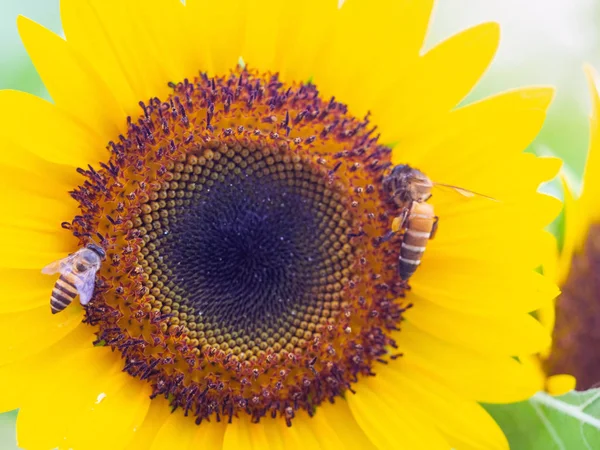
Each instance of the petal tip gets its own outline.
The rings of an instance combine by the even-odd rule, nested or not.
[[[556,90],[555,86],[549,85],[543,85],[539,86],[532,87],[528,92],[529,97],[536,97],[543,101],[541,107],[546,110],[551,104],[556,94]]]
[[[589,88],[592,95],[597,102],[600,95],[599,82],[600,82],[597,71],[595,69],[591,64],[587,63],[584,66],[584,71],[586,75],[588,82]]]
[[[545,164],[547,180],[552,180],[558,175],[563,174],[563,161],[561,158],[553,156],[547,156],[543,155],[538,157],[541,162]]]
[[[28,27],[35,25],[39,25],[38,23],[26,16],[19,14],[18,16],[17,14],[16,22],[17,28],[20,34],[22,33],[23,28]]]
[[[563,395],[575,389],[576,383],[576,378],[569,374],[559,374],[550,376],[546,380],[546,390],[550,395],[554,396],[558,396]]]
[[[592,64],[586,62],[583,66],[583,69],[585,73],[589,78],[596,79],[598,78],[598,74],[597,74],[596,70]]]
[[[482,33],[488,36],[496,42],[496,45],[498,45],[501,37],[501,26],[499,22],[493,21],[487,21],[489,22],[484,22],[476,26]]]

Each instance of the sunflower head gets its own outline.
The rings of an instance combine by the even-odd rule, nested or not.
[[[600,289],[596,275],[600,269],[600,229],[599,225],[600,211],[597,204],[598,194],[598,176],[600,165],[598,146],[600,142],[598,116],[600,109],[600,102],[597,83],[598,77],[593,68],[587,66],[586,70],[592,99],[592,114],[590,120],[590,142],[581,193],[577,198],[567,179],[563,182],[565,196],[564,225],[564,242],[560,253],[556,251],[551,255],[548,265],[556,267],[554,271],[557,282],[561,285],[562,292],[555,304],[541,311],[542,322],[553,332],[553,345],[544,356],[544,371],[549,375],[551,380],[563,373],[573,374],[577,381],[572,378],[567,387],[583,390],[598,386],[598,357],[592,350],[600,341],[597,335],[598,321],[600,314],[597,300]]]
[[[420,52],[432,6],[431,1],[370,3],[354,0],[338,8],[333,2],[311,1],[293,4],[263,0],[213,2],[64,0],[61,5],[66,41],[23,17],[18,21],[23,40],[55,103],[20,93],[1,91],[5,123],[0,135],[18,151],[18,157],[0,156],[0,193],[14,213],[0,220],[7,254],[0,259],[3,297],[24,300],[0,302],[0,332],[4,335],[0,373],[11,382],[0,397],[4,410],[19,407],[19,442],[30,448],[172,448],[176,446],[295,448],[508,448],[503,434],[477,402],[504,403],[527,398],[542,386],[536,372],[519,357],[533,354],[550,345],[545,329],[528,314],[556,295],[555,285],[535,272],[545,243],[543,229],[557,213],[557,202],[536,191],[540,183],[556,175],[558,161],[521,153],[540,129],[553,91],[548,88],[522,88],[456,109],[491,61],[499,39],[497,24],[483,24],[452,37],[424,54]],[[104,255],[89,293],[80,283],[83,271],[69,257],[89,245],[98,245]],[[55,295],[81,298],[53,317],[47,302]],[[63,261],[58,280],[38,273],[51,260]],[[47,382],[69,376],[73,383],[47,388]],[[35,433],[43,416],[46,432]],[[515,216],[523,223],[513,234]],[[39,379],[28,374],[33,364]]]
[[[283,415],[288,423],[299,408],[312,412],[322,401],[343,395],[359,375],[370,375],[374,361],[394,357],[395,342],[388,331],[397,329],[407,302],[401,301],[406,287],[397,275],[399,237],[385,237],[391,220],[401,212],[381,185],[390,162],[391,148],[380,145],[368,118],[357,120],[348,114],[346,105],[320,99],[314,84],[285,85],[276,77],[238,69],[227,76],[172,83],[172,95],[140,104],[142,112],[137,121],[129,120],[127,133],[109,144],[110,161],[79,172],[88,179],[70,194],[79,204],[80,214],[64,226],[84,245],[92,236],[100,239],[109,259],[100,271],[96,301],[86,308],[85,322],[100,327],[95,342],[122,351],[126,372],[152,383],[152,397],[166,396],[174,406],[197,415],[197,423],[210,416],[248,413],[257,421],[265,415]]]

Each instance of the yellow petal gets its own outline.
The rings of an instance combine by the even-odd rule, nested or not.
[[[332,450],[340,448],[340,445],[334,446],[330,443],[337,440],[335,437],[331,438],[331,434],[321,440],[317,429],[323,430],[320,424],[303,411],[297,411],[291,427],[287,427],[281,418],[274,419],[281,421],[278,429],[281,433],[281,436],[285,443],[285,450],[303,450],[307,448],[323,450],[331,449]]]
[[[4,249],[0,258],[0,268],[40,269],[46,265],[52,262],[65,257],[76,248],[76,241],[72,236],[68,235],[66,230],[61,230],[55,233],[44,232],[8,227],[0,225],[0,246]]]
[[[245,17],[245,36],[243,39],[243,47],[240,55],[241,55],[247,65],[260,71],[272,70],[276,71],[275,64],[278,43],[287,40],[287,30],[282,28],[281,18],[284,14],[286,2],[274,2],[270,0],[253,0],[247,2]],[[294,35],[294,29],[293,27],[288,30],[290,34]],[[318,10],[313,12],[318,15]]]
[[[60,6],[61,20],[67,41],[80,55],[86,55],[90,64],[113,95],[123,112],[123,117],[120,117],[124,124],[125,115],[139,114],[138,102],[144,99],[137,97],[133,83],[134,79],[130,79],[127,69],[119,59],[119,55],[113,49],[112,36],[106,33],[102,22],[95,12],[90,1],[82,0],[60,0]],[[119,117],[115,117],[116,121]]]
[[[284,7],[283,12],[279,18],[279,31],[285,33],[285,39],[280,39],[276,41],[275,61],[272,69],[279,72],[282,80],[289,82],[300,81],[307,81],[315,75],[315,68],[321,64],[324,59],[319,57],[326,53],[327,43],[332,40],[335,29],[335,19],[339,14],[336,2],[329,0],[307,0],[300,2],[276,2]],[[248,63],[252,66],[252,59],[248,59]]]
[[[410,0],[379,0],[375,1],[355,0],[348,0],[343,3],[338,40],[350,39],[348,44],[356,45],[355,50],[355,59],[361,57],[370,59],[374,64],[381,63],[392,72],[408,60],[416,60],[422,48],[430,20],[434,2],[429,0],[415,2]],[[367,73],[371,72],[368,67],[361,67],[362,72]],[[360,73],[351,73],[350,77],[357,77]],[[393,55],[390,58],[390,49]]]
[[[8,364],[0,365],[0,378],[3,382],[0,386],[0,412],[13,410],[28,402],[31,397],[33,402],[38,402],[38,391],[46,389],[46,385],[38,383],[40,379],[53,379],[45,377],[58,366],[63,366],[66,360],[75,356],[86,346],[90,346],[95,337],[92,332],[92,328],[86,325],[80,324],[77,328],[50,346],[46,347],[40,346],[39,351],[16,362]]]
[[[49,162],[33,155],[31,159],[20,154],[16,154],[11,157],[16,161],[22,162],[24,166],[33,159],[38,160],[29,167],[23,167],[18,165],[0,164],[0,189],[6,197],[22,195],[24,200],[37,201],[32,198],[36,196],[44,200],[52,201],[66,205],[71,205],[72,209],[69,213],[70,215],[76,208],[76,203],[67,193],[82,182],[82,178],[73,166],[66,166]],[[66,214],[64,206],[59,209]],[[41,211],[36,214],[41,215]],[[30,153],[24,150],[22,152]]]
[[[137,102],[147,101],[150,96],[161,96],[168,91],[167,83],[182,81],[183,77],[192,77],[200,71],[206,71],[204,48],[207,42],[192,39],[188,34],[194,29],[205,29],[200,25],[206,18],[188,22],[189,11],[178,0],[131,0],[127,2],[87,0],[61,0],[61,17],[67,41],[82,54],[86,56],[98,75],[114,94],[124,112],[135,117],[141,113]]]
[[[514,270],[514,266],[507,262],[495,263],[483,260],[476,260],[446,257],[430,253],[429,256],[411,279],[411,292],[416,294],[442,307],[473,314],[490,315],[509,315],[533,311],[545,305],[559,294],[558,288],[550,279],[532,270]],[[503,283],[499,287],[497,282],[498,274],[503,274]]]
[[[557,267],[559,263],[558,249],[556,239],[553,234],[549,232],[544,232],[545,242],[545,246],[546,252],[542,261],[542,272],[547,280],[558,280],[558,271]],[[554,328],[556,317],[555,305],[556,299],[560,293],[559,291],[556,295],[549,298],[540,305],[535,315],[544,328],[551,334]],[[546,358],[551,350],[551,346],[541,352],[541,357]]]
[[[17,438],[19,447],[37,449],[64,448],[63,444],[67,438],[66,429],[72,417],[72,408],[85,398],[89,389],[96,391],[96,397],[101,391],[97,391],[97,384],[109,379],[120,368],[114,364],[119,359],[107,349],[91,347],[89,326],[83,325],[51,351],[44,352],[41,359],[42,365],[37,373],[40,378],[54,381],[50,383],[34,383],[29,386],[33,391],[22,399],[17,420]],[[79,340],[72,339],[79,336]],[[84,344],[88,348],[81,348]]]
[[[406,299],[415,305],[404,314],[405,319],[422,330],[448,342],[464,346],[471,349],[492,355],[515,355],[536,353],[546,348],[550,343],[550,338],[547,332],[538,321],[528,314],[517,314],[505,317],[478,316],[444,308],[439,306],[415,293],[411,293]]]
[[[183,8],[177,9],[177,1],[153,1],[148,2],[105,0],[86,0],[82,1],[66,1],[61,8],[61,14],[67,39],[79,53],[89,58],[91,65],[119,100],[120,107],[125,113],[115,116],[124,127],[126,115],[138,116],[141,112],[137,103],[155,97],[163,98],[169,90],[167,83],[173,81],[172,76],[179,76],[184,68],[180,49],[176,48],[169,54],[165,54],[165,45],[175,39],[183,39],[185,27],[181,24],[176,30],[157,29],[160,24],[156,19],[156,14],[162,12],[167,20],[163,26],[173,26],[173,16],[183,12]],[[171,37],[165,37],[164,34],[171,34]],[[162,10],[155,9],[160,6]],[[158,41],[158,37],[164,41]]]
[[[411,366],[416,366],[427,372],[429,376],[465,397],[472,400],[491,403],[507,403],[525,400],[543,388],[543,381],[530,365],[525,365],[510,356],[498,356],[485,352],[478,352],[436,337],[421,330],[409,322],[404,322],[401,327],[401,331],[394,335],[402,356]],[[483,384],[480,380],[487,380]]]
[[[205,45],[190,38],[189,34],[190,28],[200,28],[197,23],[190,23],[186,22],[188,12],[182,2],[178,0],[130,0],[129,14],[137,21],[136,33],[142,30],[151,63],[158,61],[161,71],[150,75],[157,77],[157,83],[163,90],[168,81],[179,82],[194,76],[200,71],[206,71],[205,55],[200,51]],[[162,91],[154,95],[162,95]],[[164,33],[166,29],[172,31]]]
[[[437,213],[442,215],[446,228],[453,226],[458,229],[468,224],[471,228],[475,228],[477,223],[476,217],[480,216],[482,221],[486,222],[487,227],[480,227],[480,236],[489,233],[497,233],[497,229],[502,227],[501,218],[507,220],[506,215],[517,214],[525,215],[529,219],[524,225],[526,230],[534,229],[538,230],[540,226],[545,225],[559,214],[561,203],[555,197],[538,193],[525,191],[521,193],[521,199],[511,198],[506,199],[498,198],[487,198],[483,196],[484,192],[478,191],[481,195],[474,193],[470,196],[466,196],[453,188],[445,186],[434,186],[431,202]],[[448,233],[448,238],[452,238],[452,234]],[[537,186],[543,180],[539,179]],[[502,234],[499,238],[505,238]],[[438,237],[436,233],[436,242]]]
[[[83,312],[82,307],[72,306],[59,314],[51,315],[48,295],[48,303],[40,307],[22,312],[9,313],[0,315],[0,364],[7,364],[24,358],[30,355],[41,351],[67,335],[75,329],[82,320]]]
[[[129,450],[150,449],[153,442],[159,430],[171,415],[171,408],[170,408],[167,400],[161,397],[157,397],[150,402],[149,408],[143,423],[135,432],[133,437],[126,447]]]
[[[324,403],[318,407],[314,416],[310,419],[303,421],[306,426],[310,426],[319,442],[322,450],[333,450],[341,448],[350,448],[354,447],[367,450],[368,449],[375,450],[376,446],[367,436],[352,413],[349,403],[343,399],[339,399],[334,403]],[[295,421],[292,427],[297,426]],[[299,447],[300,450],[307,447]]]
[[[539,184],[554,178],[560,167],[561,161],[556,158],[538,157],[532,154],[506,155],[493,159],[494,165],[490,164],[489,154],[481,153],[479,158],[473,158],[468,165],[454,165],[455,170],[451,173],[448,169],[442,170],[436,165],[437,169],[433,169],[430,161],[420,167],[427,173],[431,173],[431,179],[436,182],[453,185],[492,197],[500,201],[517,200],[527,193],[532,193],[538,188]],[[507,179],[512,181],[507,184]]]
[[[600,94],[598,73],[590,66],[586,65],[585,70],[592,99],[592,113],[590,119],[590,141],[584,175],[583,182],[583,189],[581,199],[584,205],[583,207],[588,217],[589,222],[597,222],[600,218],[600,208],[598,208],[597,202],[600,197],[600,182],[598,182],[600,175]]]
[[[281,423],[284,419],[275,419],[265,418],[258,423],[252,423],[248,415],[244,415],[230,423],[226,428],[223,445],[223,450],[234,450],[246,448],[254,448],[268,450],[282,450],[285,448],[282,434]]]
[[[109,449],[123,449],[138,428],[142,425],[148,410],[150,402],[151,387],[148,383],[132,377],[127,373],[117,372],[105,379],[99,378],[88,380],[89,388],[86,392],[81,393],[76,405],[71,405],[70,414],[64,418],[68,423],[66,433],[67,438],[64,444],[66,448],[96,449],[100,450]],[[117,355],[112,355],[114,359],[118,359]]]
[[[315,414],[311,418],[305,411],[298,411],[292,421],[292,426],[288,427],[282,418],[271,419],[270,417],[263,418],[258,424],[254,423],[246,416],[233,420],[232,424],[227,424],[223,449],[251,448],[270,449],[301,450],[307,448],[325,450],[335,450],[341,448],[349,448],[374,449],[373,445],[362,431],[352,416],[347,403],[343,399],[339,399],[335,404],[325,403],[317,407]]]
[[[340,10],[332,17],[329,10],[323,12],[321,8],[312,16],[324,15],[328,22],[317,19],[316,28],[322,28],[316,31],[319,38],[325,30],[330,32],[329,36],[325,35],[318,41],[322,50],[313,61],[313,79],[320,91],[326,97],[334,96],[342,102],[347,103],[355,115],[362,116],[369,110],[374,111],[376,116],[390,103],[387,97],[392,90],[413,89],[409,81],[413,80],[413,70],[419,59],[419,52],[423,44],[433,4],[432,0],[411,1],[407,0],[379,0],[374,2],[361,0],[349,0],[344,2]],[[325,0],[333,7],[337,2],[333,0]],[[398,83],[398,74],[402,74],[402,81]],[[380,98],[383,90],[387,95]]]
[[[544,276],[556,282],[557,284],[562,285],[559,280],[558,274],[559,254],[558,243],[556,238],[550,231],[545,231],[543,238],[545,242],[544,246],[545,250],[544,256],[542,262],[542,272]]]
[[[588,214],[591,211],[585,211],[587,199],[583,196],[578,201],[574,197],[573,192],[564,176],[561,179],[563,187],[564,197],[564,208],[563,212],[564,216],[564,232],[563,244],[558,261],[558,266],[557,281],[561,286],[566,282],[570,269],[574,254],[581,252],[584,243],[587,236],[589,223]]]
[[[57,365],[43,375],[54,382],[46,384],[36,395],[28,398],[21,407],[17,421],[17,437],[19,445],[24,448],[42,449],[57,448],[70,448],[68,440],[72,437],[68,430],[76,420],[83,407],[95,404],[102,392],[111,392],[114,382],[114,378],[120,371],[119,358],[108,349],[91,347],[85,350],[70,354],[62,363]],[[81,433],[89,429],[94,424],[86,424],[83,430],[74,432]],[[100,440],[104,439],[99,434],[112,434],[98,432],[93,434]],[[113,418],[115,425],[119,428],[118,421]],[[118,416],[118,412],[113,411],[113,415]],[[101,401],[96,407],[101,408]],[[119,374],[124,377],[128,375]]]
[[[535,268],[540,265],[545,254],[546,239],[541,231],[560,211],[560,202],[556,198],[540,194],[534,194],[530,196],[522,196],[521,200],[502,202],[494,202],[486,199],[462,198],[457,194],[452,194],[456,201],[439,202],[442,198],[436,194],[432,202],[439,220],[438,231],[434,239],[428,242],[426,256],[433,254],[450,258],[458,256],[462,259],[473,259],[500,263],[508,261],[523,268]],[[517,227],[514,220],[518,216],[521,220]]]
[[[5,212],[0,219],[0,226],[49,232],[54,232],[60,230],[60,223],[73,218],[77,213],[77,204],[67,193],[66,186],[58,180],[53,179],[54,174],[51,172],[41,175],[16,167],[9,167],[0,165],[0,202],[4,208]],[[48,163],[49,168],[54,164]]]
[[[452,445],[436,430],[430,418],[417,409],[412,402],[404,400],[394,392],[381,386],[379,376],[360,379],[356,386],[356,394],[348,396],[348,403],[356,421],[376,447],[381,449],[442,450],[450,450]]]
[[[544,328],[551,334],[556,321],[555,300],[549,301],[540,307],[536,314],[538,319]],[[549,352],[551,351],[551,347],[550,347],[540,352],[544,358],[548,356]]]
[[[414,126],[408,136],[404,137],[394,150],[394,159],[400,161],[409,161],[418,167],[432,160],[437,164],[440,173],[435,176],[442,176],[444,168],[449,175],[452,168],[470,165],[473,159],[481,160],[495,156],[499,157],[523,151],[531,142],[540,130],[545,118],[547,109],[554,95],[554,89],[547,87],[526,87],[500,93],[457,109],[441,117],[436,121],[428,120]],[[450,146],[460,148],[460,152],[447,151]]]
[[[56,280],[52,277],[43,274],[38,270],[6,269],[0,269],[0,314],[4,313],[19,312],[38,308],[44,305],[48,306],[51,293]]]
[[[73,166],[53,163],[44,159],[19,145],[7,140],[0,130],[0,170],[3,174],[11,171],[18,170],[21,175],[19,189],[27,185],[41,186],[43,183],[46,187],[45,193],[47,195],[54,192],[59,189],[62,194],[66,193],[81,182],[81,175],[78,174]],[[0,93],[0,97],[4,94]],[[5,189],[3,185],[2,190]]]
[[[33,370],[33,367],[26,367],[30,370],[24,370],[24,366],[21,361],[16,363],[0,366],[0,376],[2,376],[2,387],[0,387],[0,393],[2,394],[0,398],[0,414],[18,409],[24,399],[25,390],[29,383],[37,383],[39,374]],[[27,373],[35,374],[35,378],[27,375]]]
[[[285,450],[301,450],[307,448],[325,450],[342,448],[344,443],[350,441],[337,438],[337,433],[330,428],[326,412],[321,413],[321,406],[315,416],[311,418],[305,411],[297,411],[292,426],[288,427],[285,421],[280,417],[273,419],[265,416],[258,424],[251,423],[248,417],[235,418],[232,423],[224,426],[225,434],[223,448],[253,448],[254,444],[258,448],[285,448]],[[349,424],[353,422],[350,416]],[[361,448],[371,448],[368,445]]]
[[[543,365],[543,360],[546,356],[541,357],[538,355],[533,355],[531,356],[519,357],[522,364],[530,367],[536,372],[544,391],[554,396],[561,396],[575,389],[576,385],[576,379],[573,375],[567,374],[558,374],[549,376],[545,373]]]
[[[192,416],[185,417],[182,411],[176,411],[168,416],[163,424],[160,428],[150,448],[152,450],[171,450],[175,441],[178,449],[197,449],[202,448],[213,449],[222,448],[223,436],[228,425],[223,422],[220,423],[204,421],[199,426],[195,424],[194,419]],[[163,406],[170,412],[170,407],[163,402]]]
[[[552,395],[557,396],[563,395],[575,389],[576,385],[576,379],[574,376],[567,374],[560,374],[548,377],[546,381],[546,391]]]
[[[436,236],[432,243],[442,240],[447,241],[462,239],[467,233],[459,232],[468,225],[470,232],[479,232],[473,238],[490,235],[498,232],[508,219],[507,215],[522,214],[532,221],[523,224],[523,229],[530,233],[551,221],[560,210],[560,203],[556,198],[535,193],[523,194],[521,201],[495,201],[479,197],[464,197],[450,190],[443,192],[437,190],[432,198],[432,202],[441,221],[439,231],[444,233]],[[477,224],[483,225],[476,230]],[[507,237],[500,234],[499,238]]]
[[[40,392],[36,401],[40,403],[36,406],[32,401],[22,405],[17,418],[16,425],[17,441],[19,448],[24,448],[34,450],[41,450],[57,448],[65,435],[61,436],[58,427],[53,427],[54,424],[58,425],[57,421],[58,417],[55,411],[53,411],[50,401],[60,402],[59,392],[63,396],[66,392],[62,389],[62,385],[51,386],[51,385],[46,392]],[[62,375],[68,379],[68,375],[64,372]]]
[[[67,203],[69,199],[65,194],[64,199],[57,199],[43,198],[37,195],[32,195],[24,191],[11,191],[5,190],[0,192],[0,202],[4,206],[6,215],[0,218],[0,226],[7,228],[15,228],[52,233],[60,229],[61,223],[74,217],[77,213],[76,205]]]
[[[208,43],[208,58],[205,62],[206,66],[200,64],[196,70],[206,71],[212,74],[224,75],[237,65],[243,49],[245,35],[247,4],[245,0],[212,1],[198,0],[188,0],[186,4],[186,12],[191,22],[197,25],[190,31],[192,40],[201,44]],[[198,26],[208,20],[216,26]],[[198,53],[200,58],[203,54],[201,46]]]
[[[105,159],[108,155],[105,150],[106,143],[101,140],[92,132],[75,119],[60,110],[54,105],[33,95],[17,91],[5,90],[0,90],[0,119],[3,125],[0,132],[3,144],[13,143],[33,154],[52,162],[77,167],[85,167],[89,164]],[[35,124],[35,132],[32,132],[32,124]]]
[[[392,88],[381,94],[388,102],[380,111],[374,108],[374,115],[380,128],[384,142],[397,142],[410,132],[413,125],[425,121],[434,121],[454,107],[471,91],[490,63],[496,51],[500,37],[498,23],[485,23],[461,32],[438,45],[424,55],[413,68],[404,72],[400,82],[396,81]]]
[[[124,115],[113,94],[96,74],[91,66],[69,46],[67,42],[47,29],[25,17],[19,16],[17,22],[21,38],[27,51],[51,96],[59,109],[68,113],[80,121],[98,137],[98,146],[101,148],[119,135],[119,131],[124,123]]]
[[[213,422],[211,423],[207,422],[200,425],[201,426],[196,426],[196,431],[192,438],[189,450],[193,450],[201,448],[221,448],[225,431],[228,424],[223,421],[221,422]],[[191,419],[188,416],[188,421]]]
[[[458,448],[466,450],[508,450],[508,443],[500,428],[482,407],[472,400],[467,400],[453,391],[429,378],[426,372],[410,365],[407,360],[401,358],[385,366],[376,368],[376,379],[379,383],[381,391],[392,398],[399,404],[398,408],[415,408],[428,418],[447,439],[453,448]]]

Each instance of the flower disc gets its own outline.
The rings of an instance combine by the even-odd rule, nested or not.
[[[373,362],[389,355],[389,348],[395,345],[388,332],[397,328],[403,307],[394,300],[404,289],[396,273],[400,238],[385,236],[399,210],[380,188],[385,169],[390,166],[390,148],[379,145],[367,118],[359,121],[348,114],[345,105],[321,99],[311,84],[284,85],[276,77],[240,70],[230,75],[172,84],[173,93],[165,100],[150,99],[139,119],[130,121],[127,135],[110,144],[112,159],[97,169],[82,170],[89,180],[71,194],[81,204],[82,214],[66,225],[84,243],[97,236],[106,248],[108,261],[99,273],[101,287],[87,311],[87,322],[100,326],[98,342],[120,350],[126,360],[126,371],[153,384],[153,395],[169,397],[171,404],[197,416],[197,422],[212,415],[233,417],[244,410],[256,420],[267,414],[284,416],[289,423],[299,407],[312,412],[320,402],[344,394],[359,374],[371,375]]]

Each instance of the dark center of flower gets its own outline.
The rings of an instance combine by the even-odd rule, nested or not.
[[[347,284],[353,257],[349,243],[350,224],[344,219],[349,200],[328,187],[327,178],[312,169],[310,161],[286,155],[275,146],[249,149],[238,145],[221,147],[223,153],[208,151],[203,157],[189,156],[186,162],[172,165],[173,181],[164,184],[158,193],[159,199],[142,207],[143,215],[135,221],[146,242],[141,265],[148,268],[153,282],[151,292],[155,297],[154,306],[175,317],[196,346],[216,345],[244,359],[267,349],[293,351],[297,346],[304,347],[321,318],[333,317],[339,308],[342,286]]]
[[[128,133],[109,145],[110,160],[96,169],[79,170],[88,180],[71,194],[80,202],[82,214],[66,225],[84,243],[98,238],[108,257],[99,272],[95,298],[86,308],[86,322],[98,327],[98,344],[111,346],[123,354],[126,372],[152,383],[153,396],[164,395],[173,406],[195,416],[197,421],[248,414],[256,421],[267,415],[283,417],[289,423],[299,408],[312,412],[321,402],[345,395],[359,376],[373,375],[375,362],[395,357],[390,332],[398,327],[404,307],[399,300],[406,288],[397,275],[399,236],[383,239],[399,211],[381,189],[383,173],[390,165],[390,148],[379,145],[367,118],[360,121],[348,114],[346,107],[333,99],[323,102],[313,84],[282,84],[277,78],[239,70],[228,76],[171,84],[172,94],[165,102],[154,98],[142,106],[143,116],[128,121]]]
[[[576,389],[584,390],[599,386],[600,380],[600,325],[600,279],[598,275],[600,271],[600,225],[591,225],[582,253],[574,255],[568,278],[556,303],[556,320],[553,336],[553,344],[550,356],[546,363],[546,370],[550,375],[565,373],[575,375],[577,382]]]

